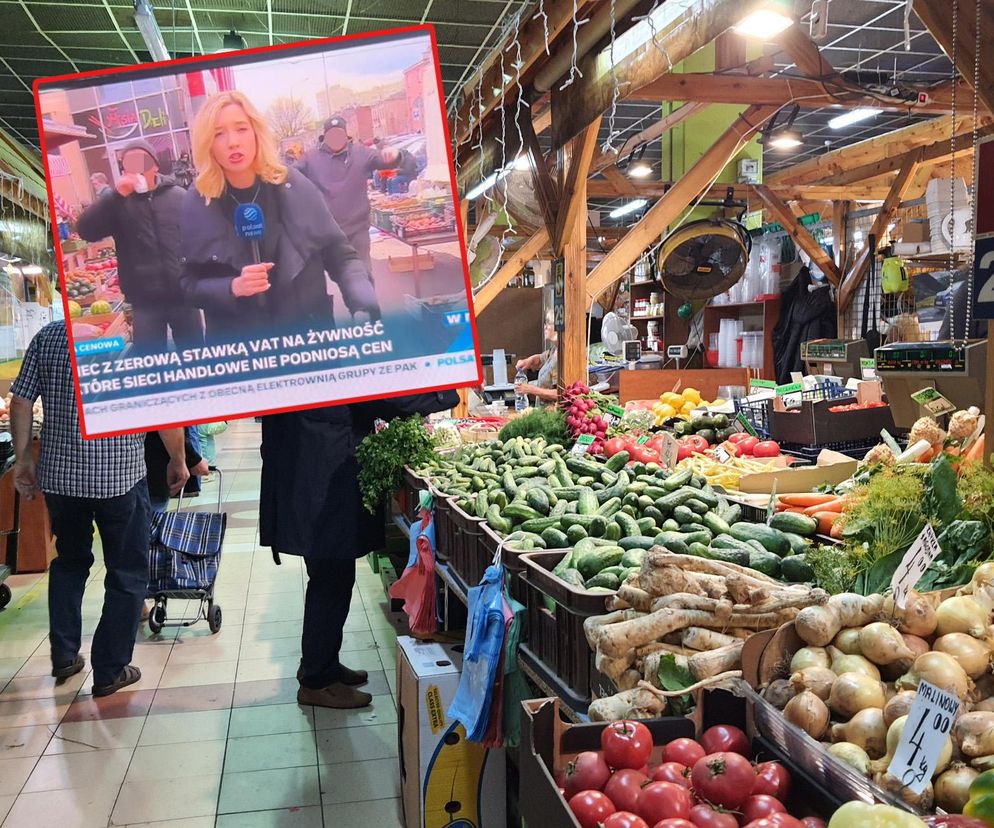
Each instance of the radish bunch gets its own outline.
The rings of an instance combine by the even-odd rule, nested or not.
[[[594,441],[588,453],[601,455],[609,430],[609,425],[603,414],[603,408],[614,402],[611,398],[592,392],[589,387],[579,381],[567,388],[562,395],[561,406],[566,414],[567,425],[574,438],[587,433],[594,437]]]

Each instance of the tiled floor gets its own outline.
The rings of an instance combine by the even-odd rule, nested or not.
[[[373,707],[354,712],[299,707],[295,700],[305,576],[299,558],[285,558],[277,568],[268,550],[257,548],[258,426],[252,421],[237,423],[218,439],[218,464],[224,471],[223,492],[229,523],[215,597],[223,610],[223,628],[212,636],[205,622],[152,637],[143,624],[134,656],[144,675],[141,682],[106,699],[94,699],[89,670],[58,687],[49,674],[46,577],[26,575],[9,578],[15,599],[0,615],[0,822],[3,828],[103,828],[107,826],[148,826],[152,828],[319,828],[394,828],[401,825],[397,752],[394,661],[397,617],[389,615],[380,580],[361,560],[343,651],[346,665],[369,670]],[[84,601],[84,654],[95,627],[102,599],[103,569],[95,568]],[[194,508],[203,508],[219,494],[216,477]],[[179,602],[169,604],[169,615],[178,617],[184,608]]]

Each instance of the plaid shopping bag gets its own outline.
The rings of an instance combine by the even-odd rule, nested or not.
[[[151,524],[149,567],[149,594],[181,590],[206,590],[212,585],[216,576],[226,524],[227,515],[222,512],[177,512],[154,513]]]

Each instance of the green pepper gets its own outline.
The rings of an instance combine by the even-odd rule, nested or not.
[[[974,779],[969,790],[969,799],[963,810],[963,815],[977,819],[989,826],[994,827],[994,769],[982,773]]]
[[[925,823],[914,815],[894,807],[883,805],[870,805],[860,802],[848,802],[836,810],[829,823],[827,828],[925,828]]]

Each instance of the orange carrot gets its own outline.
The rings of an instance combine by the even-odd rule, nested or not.
[[[813,515],[819,512],[833,512],[840,513],[843,509],[846,501],[846,497],[839,497],[831,501],[804,509],[803,513],[807,515]]]
[[[814,518],[818,521],[818,532],[823,535],[830,535],[832,529],[834,525],[840,518],[840,514],[836,512],[817,512],[810,516]]]
[[[922,455],[919,456],[915,462],[920,463],[928,463],[935,455],[934,449],[930,447],[930,448],[924,451]]]
[[[843,522],[841,520],[837,520],[832,524],[829,535],[834,539],[842,539]]]
[[[985,435],[981,434],[981,435],[970,448],[965,456],[965,461],[970,463],[979,462],[983,462],[985,449]]]
[[[790,506],[808,507],[830,502],[836,499],[836,496],[822,493],[800,493],[798,494],[781,495],[780,501]]]

